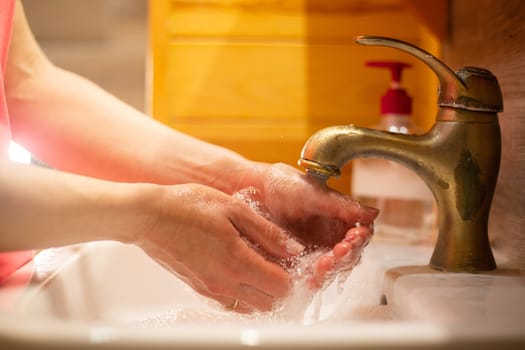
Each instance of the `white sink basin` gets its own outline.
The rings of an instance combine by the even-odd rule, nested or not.
[[[223,311],[220,306],[199,296],[176,278],[161,268],[136,247],[110,242],[100,242],[65,248],[45,250],[19,274],[34,271],[29,288],[20,287],[15,276],[0,289],[0,301],[19,292],[18,301],[10,309],[0,313],[0,349],[7,345],[19,348],[38,346],[72,348],[81,347],[155,349],[160,348],[231,349],[249,346],[261,349],[299,348],[304,349],[356,349],[365,347],[371,349],[423,348],[427,346],[434,348],[461,349],[467,346],[509,348],[525,348],[525,279],[519,271],[501,270],[497,273],[478,275],[440,273],[424,267],[431,253],[431,247],[388,245],[372,241],[366,250],[362,262],[346,281],[343,293],[339,293],[336,282],[324,292],[318,320],[314,301],[300,317],[273,316],[249,317]]]

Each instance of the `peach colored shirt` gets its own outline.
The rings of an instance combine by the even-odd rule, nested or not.
[[[8,153],[8,149],[11,138],[9,118],[6,101],[5,92],[5,84],[4,77],[5,73],[12,28],[13,21],[14,7],[15,3],[14,0],[2,0],[2,5],[0,5],[0,68],[1,66],[0,75],[0,156],[6,157]]]
[[[5,83],[4,79],[13,23],[15,0],[1,0],[0,5],[0,96],[0,157],[8,157],[9,144],[11,140],[11,135],[9,117],[5,93]],[[21,251],[19,252],[12,252],[0,253],[0,284],[16,270],[33,258],[33,251]]]

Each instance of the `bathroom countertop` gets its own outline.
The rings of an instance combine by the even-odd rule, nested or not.
[[[525,275],[523,271],[505,267],[505,262],[496,254],[499,269],[480,273],[458,273],[437,271],[431,268],[427,263],[423,263],[423,256],[427,261],[432,247],[418,246],[400,246],[400,250],[405,250],[406,257],[404,262],[389,259],[389,252],[385,249],[383,258],[384,282],[383,289],[385,302],[391,306],[396,318],[407,320],[427,321],[449,330],[453,334],[462,334],[481,333],[507,339],[519,339],[525,345]]]

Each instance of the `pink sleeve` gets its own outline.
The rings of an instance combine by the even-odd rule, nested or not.
[[[9,144],[11,139],[9,117],[6,100],[5,93],[4,77],[10,42],[13,22],[15,0],[0,0],[0,62],[1,66],[0,73],[0,157],[7,157]],[[14,252],[0,253],[0,286],[5,279],[22,266],[32,259],[34,251],[21,251],[19,252]]]
[[[9,143],[11,139],[9,117],[6,103],[4,79],[8,54],[12,31],[15,0],[2,0],[0,4],[0,63],[1,67],[0,72],[0,157],[6,157],[8,151]]]

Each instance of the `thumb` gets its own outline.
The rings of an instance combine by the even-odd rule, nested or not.
[[[328,193],[328,198],[323,201],[319,201],[319,209],[328,213],[331,213],[341,220],[348,223],[352,223],[371,224],[375,220],[379,213],[378,209],[361,204],[360,202],[346,195],[340,193],[334,190]]]
[[[243,204],[240,215],[237,215],[235,219],[231,221],[232,223],[241,234],[255,244],[259,245],[260,248],[273,255],[282,258],[288,258],[299,254],[306,248],[296,241],[281,228],[275,224],[254,212],[252,209]]]

